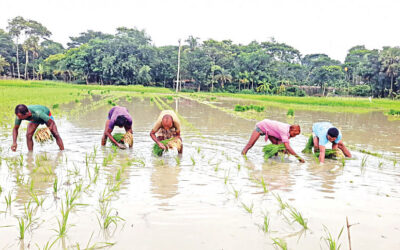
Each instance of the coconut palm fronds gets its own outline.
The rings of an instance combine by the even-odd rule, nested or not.
[[[45,127],[47,128],[42,128],[37,130],[34,135],[35,141],[41,143],[48,142],[46,141],[51,141],[53,140],[53,136],[52,135],[49,128]]]

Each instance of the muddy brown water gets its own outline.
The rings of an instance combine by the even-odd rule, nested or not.
[[[400,163],[352,150],[354,157],[344,163],[329,160],[323,165],[318,165],[311,156],[304,156],[308,163],[299,164],[294,157],[276,158],[266,162],[261,153],[265,142],[262,137],[249,152],[247,161],[240,154],[257,122],[236,117],[192,100],[181,98],[168,103],[184,118],[182,133],[184,147],[182,157],[172,152],[161,157],[151,156],[153,143],[148,133],[161,110],[148,98],[134,98],[131,102],[121,99],[117,104],[128,107],[133,117],[134,147],[129,150],[115,150],[108,144],[103,148],[99,146],[107,114],[111,106],[101,105],[89,111],[85,110],[74,116],[63,115],[55,118],[66,148],[65,152],[59,152],[55,143],[36,145],[32,154],[27,152],[23,126],[20,131],[17,152],[10,152],[11,131],[1,130],[0,201],[0,249],[43,248],[48,241],[53,242],[57,237],[58,222],[61,218],[61,203],[65,202],[65,193],[71,194],[77,186],[82,186],[77,200],[69,215],[66,236],[55,242],[53,249],[84,247],[104,242],[115,243],[111,248],[118,249],[275,249],[272,238],[280,238],[286,241],[289,249],[328,249],[324,240],[326,227],[335,239],[348,218],[351,224],[351,240],[353,249],[398,249],[400,245],[400,186]],[[304,133],[310,133],[312,122],[329,120],[342,129],[344,142],[395,158],[400,151],[400,121],[389,121],[382,113],[374,112],[363,114],[336,113],[295,110],[295,121],[285,118],[286,110],[268,107],[264,115],[271,119],[299,123]],[[100,200],[104,191],[115,187],[118,170],[122,170],[119,186],[109,194],[110,215],[123,218],[106,229],[101,229]],[[32,198],[32,191],[44,202],[38,207],[33,200],[30,206],[34,208],[33,223],[26,231],[24,240],[19,240],[18,219],[24,216],[24,208]],[[288,208],[281,210],[276,195],[302,214],[307,221],[308,230],[293,221]],[[300,135],[290,141],[295,151],[300,153],[308,137]],[[338,241],[344,250],[349,248],[346,228]],[[66,112],[88,104],[83,102],[79,104],[61,105],[60,109]],[[217,105],[232,108],[238,101],[219,99]],[[270,231],[266,234],[262,229],[265,214],[270,220]],[[58,179],[58,193],[53,193],[53,182]],[[10,193],[12,200],[11,206],[7,208],[6,199]],[[262,178],[266,184],[267,193],[260,183]],[[94,182],[96,165],[99,169],[98,176]],[[247,212],[244,206],[252,207],[252,213]]]

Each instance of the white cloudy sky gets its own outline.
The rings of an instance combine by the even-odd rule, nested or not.
[[[298,49],[303,55],[311,53],[325,53],[334,58],[343,61],[348,49],[356,45],[362,44],[371,49],[386,46],[400,46],[399,17],[400,1],[396,0],[205,0],[201,1],[186,0],[44,0],[0,0],[0,28],[6,29],[8,20],[18,15],[41,22],[53,33],[51,39],[65,44],[69,41],[68,37],[90,29],[107,33],[114,33],[115,29],[120,26],[143,28],[151,37],[154,44],[158,46],[176,44],[179,38],[186,39],[190,34],[199,37],[203,40],[210,38],[218,40],[230,39],[237,43],[246,44],[253,40],[264,41],[274,37],[277,41],[286,43]]]

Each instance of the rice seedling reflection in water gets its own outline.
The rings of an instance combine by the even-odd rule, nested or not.
[[[273,242],[274,242],[273,244],[283,250],[287,250],[288,249],[286,241],[280,238],[272,238]]]

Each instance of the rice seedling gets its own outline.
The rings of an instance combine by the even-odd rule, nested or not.
[[[181,164],[181,160],[179,156],[174,157],[175,160],[177,165],[179,166]]]
[[[273,195],[278,202],[281,210],[283,210],[289,207],[288,203],[287,202],[283,202],[283,201],[279,194],[277,194],[273,193]]]
[[[115,243],[105,242],[97,242],[92,245],[90,245],[91,239],[92,241],[93,234],[93,232],[87,244],[83,249],[87,250],[100,249],[110,247],[114,245],[115,245]],[[76,243],[76,245],[74,247],[78,250],[82,249],[81,248],[79,244],[80,243]]]
[[[229,176],[230,172],[229,170],[227,174],[225,171],[224,182],[224,183],[226,186],[229,180]]]
[[[378,168],[380,168],[380,170],[383,166],[383,162],[379,161],[381,162],[378,162]]]
[[[152,151],[155,156],[162,156],[162,155],[164,151],[164,150],[159,147],[157,143],[155,143],[153,147],[153,150]],[[174,138],[170,138],[170,139],[160,141],[166,148],[166,150],[168,150],[167,146],[168,142],[172,140]]]
[[[35,141],[42,144],[43,143],[50,141],[53,141],[53,137],[51,133],[49,128],[46,127],[46,128],[37,129],[34,135]]]
[[[289,117],[294,117],[294,110],[292,109],[288,109],[286,116]]]
[[[365,167],[367,162],[368,156],[363,156],[362,160],[361,161],[361,168],[364,168]]]
[[[201,151],[201,147],[197,147],[197,153],[199,154]]]
[[[11,207],[12,202],[13,200],[12,199],[11,192],[10,190],[7,196],[5,196],[6,206],[7,204],[7,210],[10,206]]]
[[[260,183],[262,186],[264,194],[265,193],[269,192],[268,191],[268,188],[267,187],[264,179],[262,175]]]
[[[341,158],[341,162],[342,168],[344,168],[346,164],[345,159],[346,158]]]
[[[120,167],[117,172],[115,177],[115,181],[121,181],[121,178],[122,170]]]
[[[287,250],[288,249],[287,244],[285,240],[280,238],[272,238],[273,242],[274,242],[273,244],[283,250]]]
[[[252,202],[250,206],[248,206],[244,203],[243,202],[241,203],[243,207],[248,213],[252,214],[253,213],[253,209],[254,205]]]
[[[263,233],[268,233],[270,230],[270,218],[268,213],[266,213],[267,214],[264,214],[263,224],[262,226],[262,230],[265,232]]]
[[[39,198],[36,192],[32,191],[29,192],[31,197],[35,203],[36,203],[37,207],[41,207],[42,206],[45,199],[46,198],[42,197]]]
[[[18,220],[19,237],[19,239],[23,240],[25,236],[26,229],[29,227],[29,223],[26,223],[23,217],[19,218],[17,218]]]
[[[23,154],[20,154],[19,159],[18,157],[19,166],[21,166],[22,168],[23,164],[24,158]]]
[[[284,144],[279,144],[277,145],[273,144],[269,144],[265,146],[264,146],[263,150],[264,154],[264,158],[267,160],[272,157],[276,156],[279,152],[284,152],[286,149]]]
[[[193,156],[190,157],[190,158],[192,162],[192,165],[195,166],[196,164],[196,162]]]
[[[116,212],[116,215],[111,215],[114,209],[110,208],[109,206],[110,202],[106,202],[104,203],[100,203],[99,214],[100,212],[100,217],[101,218],[97,217],[99,224],[102,229],[108,229],[111,224],[113,224],[116,226],[119,221],[124,221],[124,219],[118,216]]]
[[[240,191],[235,189],[233,185],[232,186],[233,194],[236,200],[237,198],[238,200],[239,194],[240,196]]]
[[[54,109],[59,108],[59,104],[53,104],[52,107]]]
[[[260,112],[264,111],[264,107],[263,106],[251,105],[243,105],[243,106],[238,104],[236,105],[235,106],[234,111],[239,112],[244,112],[250,110],[254,110],[258,112]]]
[[[396,116],[400,116],[400,110],[389,109],[391,110],[388,112],[388,115]]]
[[[58,217],[57,219],[58,225],[58,229],[54,229],[54,232],[55,230],[60,238],[61,238],[65,236],[67,232],[67,224],[70,211],[71,208],[66,204],[65,208],[63,202],[61,202],[61,212],[60,210],[61,216],[61,221]]]
[[[1,185],[0,186],[0,196],[2,192],[3,191]]]
[[[33,225],[31,224],[36,220],[34,219],[33,218],[33,208],[31,208],[31,201],[30,201],[26,204],[24,204],[24,217],[26,218],[29,225]]]
[[[339,233],[337,238],[335,239],[331,234],[326,226],[324,224],[325,237],[321,237],[325,242],[329,249],[330,250],[339,250],[341,246],[341,244],[338,244],[338,242],[343,232],[344,226]]]
[[[299,223],[304,229],[308,229],[307,223],[307,219],[303,218],[302,214],[299,212],[293,207],[289,206],[289,213],[293,219],[292,223],[295,222]]]
[[[53,191],[56,195],[58,191],[58,177],[56,176],[53,183]]]

